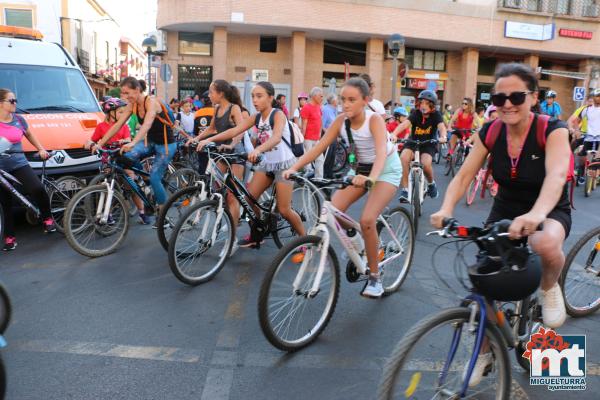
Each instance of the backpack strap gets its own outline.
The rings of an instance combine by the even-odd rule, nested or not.
[[[344,121],[345,128],[348,139],[349,145],[349,149],[350,151],[348,155],[348,160],[350,164],[352,169],[356,170],[356,166],[358,165],[358,160],[355,153],[355,146],[351,130],[351,123],[350,119],[346,118]]]
[[[542,150],[545,150],[546,140],[547,140],[546,133],[548,127],[548,123],[551,117],[547,115],[540,115],[542,114],[536,116],[537,120],[536,121],[536,139],[538,144]]]
[[[288,122],[288,127],[290,134],[291,143],[283,137],[283,133],[282,135],[282,139],[287,146],[291,149],[293,149],[291,145],[294,145],[295,140],[293,136],[293,133],[292,128],[289,122],[286,117],[287,124]],[[275,121],[275,114],[279,111],[283,112],[282,110],[274,108],[271,112],[269,116],[269,125],[271,128],[271,130],[273,130]],[[260,122],[261,114],[257,113],[255,120],[255,126],[257,129]]]

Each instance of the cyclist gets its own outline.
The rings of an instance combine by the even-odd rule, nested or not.
[[[215,113],[208,128],[201,133],[198,137],[188,141],[187,145],[198,142],[209,137],[226,131],[241,124],[244,118],[242,114],[243,110],[238,89],[224,80],[218,79],[211,83],[209,87],[209,95],[211,102],[215,108]],[[242,134],[230,140],[218,142],[220,150],[231,153],[244,153],[245,151],[242,141]],[[239,204],[235,197],[232,193],[228,193],[227,201],[228,207],[234,222],[239,220],[240,208]],[[239,179],[243,181],[244,175],[244,161],[232,162],[231,169],[234,175]],[[232,253],[237,250],[237,242],[234,242]],[[220,169],[225,173],[225,165],[219,165]],[[207,157],[206,153],[201,153],[199,157]]]
[[[465,97],[462,102],[462,107],[455,112],[448,125],[448,129],[452,130],[454,128],[451,135],[448,156],[451,156],[454,151],[458,140],[463,138],[470,139],[471,133],[469,132],[474,128],[479,129],[481,126],[479,117],[475,110],[473,102],[471,98]]]
[[[491,165],[493,177],[500,187],[487,220],[488,224],[504,219],[514,220],[509,229],[510,237],[514,239],[527,239],[533,251],[540,255],[543,268],[541,287],[542,312],[544,325],[553,328],[560,327],[565,321],[566,313],[561,289],[557,282],[564,264],[565,258],[562,248],[571,226],[570,206],[565,183],[569,167],[570,153],[568,131],[564,122],[554,119],[550,120],[546,131],[547,141],[545,148],[540,148],[536,136],[536,122],[538,117],[530,112],[531,106],[536,102],[538,83],[535,72],[527,65],[516,63],[502,64],[496,72],[495,93],[491,100],[497,106],[499,118],[503,124],[498,138],[491,149],[485,148],[485,139],[491,123],[486,124],[474,139],[475,145],[464,164],[448,187],[441,209],[430,217],[432,225],[438,228],[442,227],[444,219],[452,217],[454,208],[490,153],[492,157]],[[485,369],[493,360],[489,351],[479,356],[469,385],[474,385],[479,382]],[[537,230],[543,222],[542,231]]]
[[[592,105],[586,105],[577,110],[569,120],[569,127],[580,127],[580,129],[574,129],[576,142],[576,147],[583,145],[582,151],[578,154],[580,159],[578,163],[581,173],[578,174],[579,184],[585,184],[585,178],[582,171],[585,157],[588,151],[593,149],[600,150],[600,88],[597,88],[592,91]]]
[[[548,90],[545,97],[545,101],[541,102],[540,107],[542,114],[548,115],[553,118],[560,119],[562,112],[560,104],[556,101],[557,93],[553,90]]]
[[[248,185],[248,192],[257,200],[274,182],[276,186],[276,200],[278,213],[288,221],[296,233],[301,236],[306,233],[300,217],[291,207],[293,183],[282,176],[283,171],[295,163],[296,159],[289,145],[291,132],[284,114],[280,109],[274,108],[275,89],[271,83],[262,81],[256,84],[252,91],[252,98],[253,104],[258,113],[251,116],[236,126],[216,135],[199,142],[197,149],[199,152],[207,143],[225,141],[241,135],[254,126],[258,115],[260,116],[256,134],[258,144],[248,156],[248,160],[253,163],[261,161]],[[252,240],[253,236],[249,235],[239,242],[239,247],[255,248],[260,244]],[[269,125],[273,114],[273,126]]]
[[[155,155],[150,174],[150,183],[154,193],[156,203],[159,207],[167,201],[167,193],[161,181],[169,163],[177,150],[177,145],[171,127],[167,122],[168,117],[163,110],[163,106],[158,99],[144,94],[146,87],[145,81],[140,81],[133,77],[126,77],[120,83],[121,95],[129,103],[121,116],[91,151],[95,151],[96,146],[103,147],[121,128],[127,121],[131,114],[135,114],[141,124],[140,130],[132,141],[122,146],[121,153],[127,153],[128,158],[139,163],[140,159]]]
[[[437,96],[434,91],[424,90],[418,96],[419,103],[418,107],[409,116],[407,120],[398,125],[391,136],[396,136],[407,128],[411,128],[410,139],[424,141],[439,138],[440,143],[445,143],[447,134],[445,125],[441,113],[436,110]],[[421,164],[423,165],[423,171],[428,182],[428,187],[427,194],[433,198],[438,198],[438,190],[434,180],[434,175],[432,165],[433,156],[437,150],[436,144],[427,144],[420,147]],[[409,202],[407,186],[408,186],[408,173],[410,169],[410,164],[414,158],[415,144],[406,144],[403,149],[401,154],[402,168],[402,176],[400,194],[400,202]]]
[[[377,298],[382,297],[383,289],[378,268],[378,236],[376,228],[376,220],[395,194],[400,181],[401,167],[398,156],[393,144],[387,140],[387,134],[383,117],[366,108],[369,100],[369,85],[361,78],[354,77],[345,82],[340,95],[344,113],[337,117],[324,136],[315,147],[305,154],[288,170],[283,173],[286,178],[314,160],[340,135],[346,139],[351,137],[356,147],[356,156],[358,160],[358,168],[352,182],[354,186],[336,192],[332,199],[332,204],[342,211],[346,210],[361,197],[365,194],[365,182],[369,181],[374,184],[364,207],[360,221],[370,273],[369,279],[361,295],[368,297]]]
[[[30,194],[34,201],[40,209],[42,221],[45,233],[56,232],[56,227],[51,214],[50,201],[46,191],[25,157],[23,153],[17,153],[0,157],[0,169],[11,174],[18,179],[26,193]],[[38,150],[39,157],[44,160],[48,159],[49,155],[37,138],[30,130],[24,118],[16,114],[17,100],[14,93],[7,89],[0,89],[0,137],[6,139],[12,144],[9,151],[15,152],[23,152],[21,141],[24,135]],[[17,245],[14,230],[14,218],[12,210],[12,194],[0,188],[0,200],[4,213],[4,242],[3,251],[9,251],[15,249]]]

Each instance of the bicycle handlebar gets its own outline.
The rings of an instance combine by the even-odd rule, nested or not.
[[[414,144],[418,146],[422,146],[428,144],[435,144],[439,143],[439,140],[437,139],[431,139],[423,141],[416,140],[410,139],[403,139],[398,141],[398,142],[408,144]]]
[[[490,241],[495,241],[497,238],[508,237],[508,230],[513,221],[508,219],[504,219],[494,223],[489,226],[484,228],[475,226],[460,226],[457,220],[453,218],[446,218],[442,221],[444,227],[440,230],[434,231],[427,233],[427,236],[436,235],[446,238],[458,238],[471,240],[479,242]],[[540,224],[536,230],[539,231],[543,229],[543,224]]]

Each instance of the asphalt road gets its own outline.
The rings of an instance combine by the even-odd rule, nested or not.
[[[151,228],[134,224],[122,249],[104,258],[88,259],[74,252],[60,235],[42,236],[40,227],[21,226],[18,232],[19,246],[15,252],[0,254],[0,277],[8,288],[13,303],[13,318],[6,334],[9,346],[1,352],[8,371],[8,399],[199,399],[203,400],[248,399],[373,399],[375,395],[383,364],[397,342],[410,327],[425,316],[442,308],[457,305],[456,297],[433,278],[431,253],[442,240],[424,236],[429,215],[442,201],[426,199],[414,260],[410,274],[398,293],[382,300],[368,300],[358,296],[363,284],[350,284],[343,279],[337,309],[326,330],[313,345],[295,354],[287,355],[272,347],[260,332],[257,314],[257,296],[263,274],[276,252],[274,245],[269,242],[259,251],[241,249],[213,281],[197,287],[188,287],[176,280],[169,269],[166,256]],[[559,331],[563,334],[586,334],[588,374],[586,392],[550,392],[545,387],[529,387],[528,377],[518,366],[512,353],[513,399],[597,399],[600,386],[600,317],[599,313],[584,319],[569,319]],[[579,189],[576,194],[573,230],[566,249],[586,231],[600,224],[599,192],[585,200]],[[486,217],[491,201],[477,199],[472,207],[459,206],[456,215],[463,224],[480,224]],[[438,181],[442,192],[449,181],[438,171]],[[442,260],[450,268],[453,255],[450,251]]]

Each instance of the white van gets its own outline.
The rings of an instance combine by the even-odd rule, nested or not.
[[[25,118],[31,130],[47,150],[53,150],[57,153],[48,160],[46,166],[49,174],[70,174],[98,170],[99,158],[81,147],[91,137],[98,122],[104,119],[99,104],[82,72],[73,58],[61,45],[42,41],[40,33],[30,29],[5,26],[0,26],[0,88],[8,89],[14,92],[18,101],[17,112]],[[39,170],[42,164],[40,160],[33,157],[36,152],[34,147],[24,138],[23,146],[27,158],[34,169]]]

